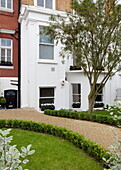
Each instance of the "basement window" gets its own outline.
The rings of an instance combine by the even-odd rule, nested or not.
[[[51,88],[46,88],[42,87],[44,88],[40,88],[39,102],[40,109],[42,107],[40,106],[46,105],[50,105],[54,104],[54,88],[49,87]]]

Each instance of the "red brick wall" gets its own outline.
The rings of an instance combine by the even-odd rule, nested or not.
[[[11,30],[15,30],[17,32],[13,35],[6,34],[4,33],[0,33],[0,38],[9,38],[13,40],[13,52],[12,57],[13,65],[14,69],[4,69],[0,68],[0,77],[17,77],[18,75],[18,1],[20,0],[13,0],[13,8],[14,12],[12,13],[8,12],[0,11],[0,28],[5,29]]]
[[[56,10],[65,11],[69,11],[70,13],[71,9],[71,8],[70,4],[71,0],[55,0],[56,6]],[[23,4],[30,5],[34,5],[34,0],[21,0],[22,5]]]
[[[56,0],[56,9],[62,11],[72,12],[71,11],[71,0]]]

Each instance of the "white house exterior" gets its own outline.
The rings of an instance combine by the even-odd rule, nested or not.
[[[21,14],[19,20],[21,24],[21,107],[27,107],[34,108],[40,111],[40,107],[39,101],[41,104],[46,103],[54,103],[55,109],[72,109],[72,104],[79,102],[81,103],[80,107],[76,110],[88,110],[88,103],[89,85],[87,77],[84,75],[83,70],[70,70],[70,66],[73,65],[72,58],[66,60],[64,64],[62,64],[62,59],[59,55],[59,51],[61,50],[61,44],[56,45],[47,41],[46,37],[43,36],[40,30],[44,26],[49,26],[49,18],[51,14],[55,15],[60,14],[65,16],[65,13],[63,12],[36,6],[22,5],[21,10]],[[116,98],[116,90],[119,89],[118,94],[120,99],[121,78],[121,74],[118,73],[108,81],[102,92],[100,94],[98,101],[103,103],[106,105],[114,105],[114,101]],[[99,84],[105,73],[104,71],[99,79],[97,84]],[[48,59],[45,57],[48,56]]]

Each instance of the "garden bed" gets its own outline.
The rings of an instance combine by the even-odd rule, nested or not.
[[[59,110],[46,110],[43,112],[47,115],[54,116],[64,117],[68,118],[77,119],[91,121],[96,122],[103,123],[115,126],[121,125],[121,119],[114,119],[114,117],[110,115],[108,111],[102,110],[94,111],[92,115],[90,115],[86,112],[79,112],[70,110],[66,110],[63,109]],[[116,111],[115,112],[116,114]]]
[[[33,131],[41,133],[49,134],[55,136],[60,137],[70,142],[79,148],[82,149],[88,154],[92,157],[101,162],[104,163],[102,160],[102,158],[104,158],[108,159],[110,156],[107,152],[106,148],[105,150],[101,145],[99,145],[92,141],[86,138],[82,135],[74,132],[65,128],[63,128],[55,126],[49,124],[33,122],[32,121],[14,120],[0,120],[0,128],[19,128],[21,129]]]

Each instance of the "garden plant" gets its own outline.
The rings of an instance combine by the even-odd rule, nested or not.
[[[36,151],[34,150],[30,150],[32,145],[31,144],[26,147],[28,148],[22,147],[21,148],[21,153],[16,147],[16,145],[11,146],[10,144],[13,138],[12,136],[8,136],[10,133],[11,129],[3,130],[0,129],[0,170],[22,170],[22,168],[21,164],[26,164],[29,160],[25,158],[29,155],[31,155]]]

